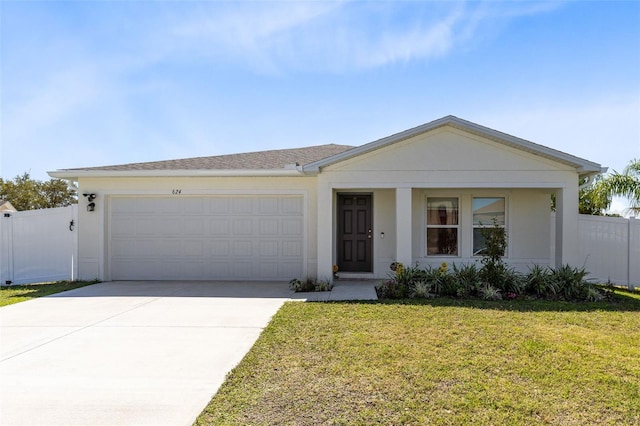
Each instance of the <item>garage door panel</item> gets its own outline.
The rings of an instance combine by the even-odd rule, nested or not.
[[[181,218],[177,217],[166,217],[157,221],[157,224],[152,222],[150,225],[155,227],[150,231],[146,228],[144,233],[148,235],[159,231],[161,235],[169,237],[179,237],[185,234],[183,223]]]
[[[231,213],[230,204],[230,199],[228,198],[215,197],[208,199],[208,210],[210,214],[227,215]]]
[[[291,258],[297,258],[302,251],[302,245],[301,241],[295,240],[287,240],[282,242],[282,249],[281,256]]]
[[[258,244],[259,255],[262,257],[279,257],[280,255],[279,245],[279,241],[275,240],[267,240],[263,241],[259,241]]]
[[[194,280],[231,279],[260,279],[269,280],[290,279],[302,275],[303,249],[304,245],[302,196],[268,196],[263,197],[235,196],[212,196],[208,197],[138,197],[115,197],[111,198],[110,241],[110,258],[111,278],[115,280],[128,279],[190,279]]]
[[[225,218],[218,218],[210,220],[210,236],[228,236],[230,233],[230,220]]]
[[[216,258],[225,258],[229,256],[230,252],[230,247],[231,241],[225,241],[215,240],[211,242],[211,255]]]
[[[286,219],[282,219],[282,227],[281,225],[283,235],[292,236],[297,236],[302,234],[302,219],[294,219],[288,218]]]
[[[301,263],[297,262],[283,262],[279,264],[279,276],[290,277],[301,277],[303,273],[302,267]]]
[[[184,242],[183,247],[184,255],[188,257],[194,257],[203,258],[206,254],[205,241],[201,240],[189,240]]]
[[[285,214],[298,215],[302,216],[303,210],[303,205],[301,197],[293,197],[289,198],[285,198],[281,199],[281,213]]]
[[[258,210],[259,214],[264,215],[276,215],[280,213],[280,200],[275,198],[262,198],[258,200]]]
[[[185,262],[184,265],[183,278],[178,279],[194,280],[198,280],[203,278],[200,278],[209,274],[209,263],[203,261],[199,262]]]
[[[149,217],[151,218],[137,218],[133,219],[134,225],[134,234],[138,236],[154,236],[165,232],[161,226],[159,218]]]
[[[239,219],[234,219],[233,224],[233,233],[236,235],[252,235],[254,232],[253,219],[247,218],[237,218]]]
[[[235,214],[253,214],[253,198],[231,198],[231,205],[232,207],[231,212]]]
[[[270,236],[279,235],[280,232],[279,221],[277,218],[271,219],[264,219],[260,218],[258,221],[258,231],[260,236]]]
[[[243,261],[237,260],[231,263],[231,268],[232,276],[236,278],[243,279],[250,279],[254,277],[253,266],[253,262],[249,261]]]
[[[120,235],[124,236],[134,234],[135,232],[135,223],[131,221],[126,219],[127,218],[114,217],[112,221],[111,228],[112,235]]]
[[[182,251],[183,245],[182,241],[171,239],[163,239],[158,242],[153,240],[145,241],[144,248],[140,247],[138,250],[140,256],[150,257],[151,258],[170,259]]]
[[[184,279],[185,274],[184,267],[184,263],[178,260],[164,260],[166,261],[156,263],[155,267],[160,276],[167,280],[175,280]]]
[[[239,258],[240,257],[248,257],[252,256],[252,245],[253,247],[252,241],[248,240],[242,241],[234,241],[233,243],[232,256]]]
[[[193,219],[184,223],[184,231],[185,235],[192,236],[202,236],[207,233],[208,233],[205,226],[205,219],[201,217],[193,218]]]

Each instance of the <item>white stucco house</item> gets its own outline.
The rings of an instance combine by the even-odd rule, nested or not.
[[[507,262],[522,271],[532,264],[552,265],[578,262],[577,224],[579,180],[602,172],[598,164],[454,117],[448,116],[358,147],[332,145],[122,165],[58,170],[48,175],[78,182],[79,196],[79,278],[107,280],[286,280],[308,276],[331,279],[333,264],[338,265],[342,277],[385,278],[393,261],[414,264],[466,263],[476,261],[484,245],[478,228],[496,222],[508,232]],[[557,202],[555,241],[551,241],[550,195],[555,193]]]

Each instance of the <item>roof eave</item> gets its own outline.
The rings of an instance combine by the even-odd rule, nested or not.
[[[73,169],[65,170],[61,170],[46,172],[53,178],[65,179],[76,181],[80,178],[102,178],[143,177],[268,177],[297,177],[311,175],[302,170],[302,167],[297,167],[293,169],[266,169],[262,170],[258,169],[254,170],[248,169],[232,170],[228,169],[220,170],[203,169],[191,170],[77,170]]]

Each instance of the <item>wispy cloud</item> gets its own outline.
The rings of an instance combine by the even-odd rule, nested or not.
[[[254,3],[235,5],[231,8],[215,4],[200,8],[196,12],[178,17],[170,29],[179,49],[195,50],[205,57],[224,55],[259,72],[280,73],[301,71],[332,72],[354,72],[404,62],[428,59],[445,55],[471,40],[488,25],[499,25],[522,16],[549,12],[560,6],[560,2],[509,2],[505,3],[485,2],[444,2],[404,3],[399,7],[393,3],[350,3],[346,2],[322,3],[308,2],[286,3]]]

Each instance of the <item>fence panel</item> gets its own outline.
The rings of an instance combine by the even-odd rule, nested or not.
[[[611,282],[618,285],[623,285],[631,287],[640,283],[640,276],[638,263],[640,263],[640,227],[637,220],[621,218],[583,215],[579,215],[578,223],[579,241],[579,259],[590,273],[589,278],[604,282]]]
[[[63,280],[73,280],[77,273],[77,204],[68,207],[18,212],[11,212],[0,217],[0,282],[18,284]]]

